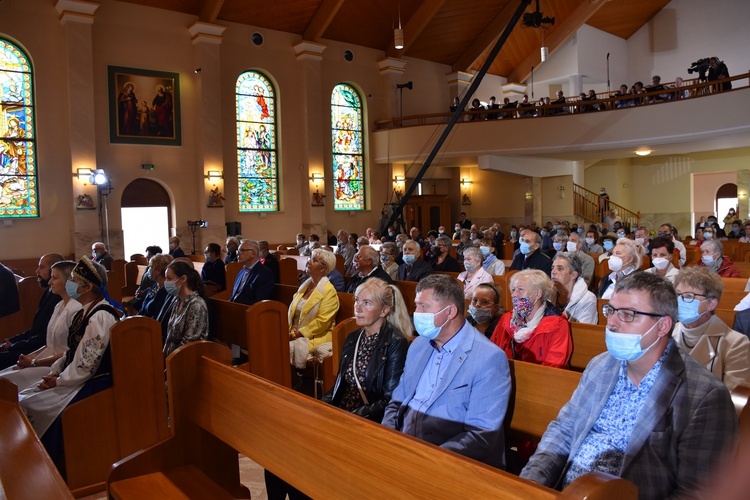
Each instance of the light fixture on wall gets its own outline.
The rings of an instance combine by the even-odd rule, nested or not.
[[[394,47],[399,50],[404,48],[404,35],[401,23],[400,12],[400,1],[398,4],[398,28],[394,28]]]
[[[100,230],[102,239],[106,244],[107,248],[110,248],[109,233],[108,206],[108,196],[112,191],[112,184],[109,175],[102,169],[96,169],[90,172],[89,182],[97,187]]]
[[[205,175],[204,177],[211,182],[217,182],[218,180],[223,178],[223,173],[220,171],[213,170],[209,170]]]
[[[650,155],[652,151],[650,149],[646,148],[641,148],[635,151],[635,153],[636,155],[641,156],[645,156]]]
[[[323,175],[320,173],[315,172],[311,174],[309,178],[313,183],[317,188],[319,184],[323,179]]]
[[[471,186],[471,184],[474,182],[471,180],[462,178],[460,182],[461,186],[466,189]]]
[[[525,199],[528,201],[532,199],[532,192],[526,192],[525,195]]]
[[[558,189],[560,193],[560,198],[563,199],[565,198],[565,189],[566,189],[564,185],[560,185],[558,188]]]
[[[74,174],[74,177],[76,177],[81,181],[86,182],[90,180],[90,177],[93,171],[89,168],[77,168],[76,174]]]

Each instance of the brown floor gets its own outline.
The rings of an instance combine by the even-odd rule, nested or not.
[[[253,500],[267,500],[263,472],[262,468],[248,458],[240,455],[239,462],[241,482],[249,489]],[[105,500],[107,497],[106,492],[96,493],[82,498],[81,500]]]

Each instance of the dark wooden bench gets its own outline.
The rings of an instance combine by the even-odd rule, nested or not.
[[[34,316],[38,307],[40,299],[44,291],[39,285],[36,277],[29,276],[21,279],[18,283],[19,299],[20,309],[14,313],[0,318],[0,340],[22,333],[32,326]]]
[[[108,494],[114,499],[153,496],[156,491],[161,497],[249,498],[249,491],[239,481],[238,451],[313,498],[361,498],[364,492],[376,498],[399,498],[409,494],[427,498],[441,498],[461,484],[461,496],[469,498],[519,498],[530,499],[585,498],[592,499],[637,498],[633,483],[599,473],[590,474],[576,481],[563,492],[557,492],[360,418],[229,366],[231,354],[227,348],[207,342],[198,342],[180,348],[167,359],[167,367],[173,436],[156,445],[136,453],[114,465],[108,481]],[[535,383],[539,392],[550,385]],[[515,412],[521,420],[522,410]]]
[[[607,350],[605,339],[605,326],[573,322],[570,323],[573,342],[573,351],[570,364],[572,369],[578,371],[582,372],[593,358]]]
[[[72,494],[29,423],[18,404],[17,399],[18,387],[5,379],[0,379],[0,441],[2,448],[0,455],[0,498],[6,499],[27,498],[62,499],[73,499]]]

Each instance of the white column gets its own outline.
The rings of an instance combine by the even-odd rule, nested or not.
[[[569,75],[569,93],[568,97],[575,97],[579,95],[583,90],[583,84],[582,80],[583,76],[579,74]]]
[[[390,110],[390,117],[398,117],[402,108],[399,98],[404,94],[408,97],[410,90],[406,89],[400,91],[396,89],[396,85],[403,83],[403,76],[407,62],[403,60],[394,58],[387,58],[382,60],[378,61],[378,65],[382,79],[382,87],[383,99],[386,104],[386,109]]]

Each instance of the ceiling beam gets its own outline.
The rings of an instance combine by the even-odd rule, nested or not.
[[[387,57],[398,57],[404,55],[428,25],[432,19],[443,6],[447,0],[424,0],[419,6],[406,25],[403,25],[404,35],[404,49],[398,50],[391,43],[386,50]]]
[[[323,0],[319,6],[303,35],[303,39],[309,41],[315,41],[321,38],[346,0]]]
[[[460,56],[452,66],[452,71],[468,71],[485,50],[493,46],[498,38],[509,22],[517,8],[516,2],[509,1],[502,10],[498,13]]]
[[[206,22],[214,23],[217,19],[220,12],[224,4],[224,0],[205,0],[201,8],[200,16],[200,20]]]
[[[574,11],[561,23],[545,37],[545,43],[549,48],[549,52],[550,56],[592,16],[608,2],[604,1],[581,0],[579,7]],[[507,76],[508,83],[519,83],[525,81],[530,75],[532,66],[536,68],[541,64],[540,48],[536,47],[526,58],[523,62],[516,67],[511,74]]]

